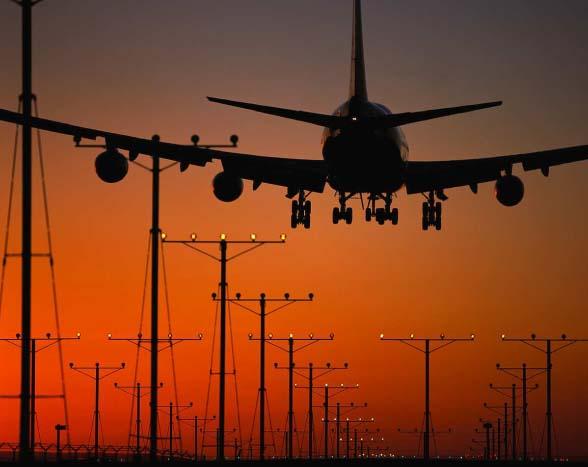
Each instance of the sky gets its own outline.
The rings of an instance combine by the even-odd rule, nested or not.
[[[496,417],[481,406],[505,401],[488,389],[489,383],[509,385],[513,379],[496,371],[495,364],[543,366],[543,355],[521,344],[500,342],[499,335],[588,337],[586,313],[588,165],[584,162],[552,169],[548,179],[535,172],[524,173],[525,199],[516,208],[504,208],[494,198],[492,184],[482,184],[476,196],[467,187],[447,191],[442,232],[421,232],[420,198],[401,191],[394,201],[400,212],[399,226],[363,223],[357,201],[354,226],[332,225],[330,213],[337,200],[330,191],[313,196],[313,227],[308,231],[289,228],[290,203],[284,189],[264,185],[254,193],[249,182],[241,199],[227,205],[215,200],[210,184],[220,165],[164,172],[161,182],[161,225],[170,238],[218,239],[222,231],[231,239],[247,239],[252,231],[262,240],[288,233],[286,245],[268,245],[229,264],[230,291],[248,297],[316,294],[313,304],[299,303],[271,316],[267,330],[277,336],[335,333],[335,339],[299,352],[298,364],[349,363],[349,369],[324,377],[319,384],[359,384],[361,389],[340,395],[339,401],[370,404],[353,416],[374,417],[391,452],[414,455],[417,441],[397,430],[419,428],[423,417],[423,357],[402,344],[380,342],[377,336],[476,336],[475,342],[455,344],[432,356],[432,415],[435,429],[453,431],[437,441],[439,455],[469,454],[480,417]],[[47,0],[34,7],[34,87],[41,117],[142,137],[158,134],[167,142],[189,143],[191,134],[200,134],[202,143],[221,143],[237,132],[240,152],[319,159],[321,128],[207,103],[207,95],[324,113],[332,112],[347,97],[351,34],[351,2],[346,0],[299,0],[295,2],[218,0],[141,0],[101,1]],[[541,0],[510,2],[365,0],[364,33],[369,98],[401,112],[503,99],[503,107],[404,127],[414,160],[437,160],[511,154],[587,143],[586,123],[588,68],[586,57],[588,4],[580,0],[558,4]],[[82,340],[64,344],[64,363],[113,365],[125,361],[128,368],[103,382],[103,425],[106,444],[126,443],[131,400],[112,384],[132,384],[136,349],[129,343],[107,341],[106,334],[128,338],[139,332],[150,214],[150,180],[148,172],[132,165],[124,182],[107,186],[96,177],[93,165],[97,150],[75,149],[68,136],[42,134],[62,335],[82,334]],[[173,335],[205,334],[202,342],[184,342],[175,349],[179,403],[194,402],[190,415],[205,415],[216,307],[209,296],[218,286],[218,264],[176,244],[163,247]],[[586,344],[578,343],[554,357],[554,412],[558,454],[588,457],[584,420],[588,415]],[[258,348],[246,335],[259,329],[254,315],[231,308],[243,441],[249,440],[258,384]],[[19,10],[11,1],[0,3],[0,107],[15,110],[20,89]],[[87,443],[93,410],[92,381],[66,368],[72,443]],[[33,278],[34,333],[56,332],[51,297],[51,278],[46,260],[37,258]],[[0,322],[0,336],[10,337],[19,331],[19,263],[14,257],[7,262]],[[286,417],[287,375],[270,367],[275,362],[286,363],[284,352],[268,350],[268,390],[273,426],[283,428]],[[0,219],[6,220],[15,128],[0,123]],[[18,394],[18,349],[0,342],[1,394]],[[541,375],[529,400],[533,451],[538,451],[544,425],[545,381]],[[43,395],[59,392],[58,353],[48,349],[39,356],[38,387]],[[63,420],[60,401],[48,399],[38,403],[39,431],[43,441],[54,441],[53,425]],[[0,440],[17,441],[17,403],[12,398],[0,400]],[[38,165],[35,169],[34,250],[47,251]],[[162,402],[174,399],[170,354],[161,352]],[[19,179],[7,250],[19,251]],[[304,426],[306,394],[298,389],[295,408],[298,426]],[[138,374],[144,385],[148,380],[148,354],[141,354]],[[229,392],[229,428],[237,425],[233,392]],[[208,414],[216,414],[216,381],[212,381]],[[162,334],[169,327],[162,285]],[[183,427],[185,447],[191,448],[191,428]]]

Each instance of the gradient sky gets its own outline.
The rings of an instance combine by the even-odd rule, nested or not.
[[[496,373],[495,363],[542,365],[542,355],[519,344],[499,343],[500,332],[519,337],[530,335],[588,337],[586,313],[588,166],[585,162],[553,169],[548,180],[539,173],[525,173],[526,197],[518,208],[504,208],[494,200],[492,184],[481,185],[477,196],[467,188],[448,190],[443,232],[421,232],[420,197],[399,193],[400,226],[365,224],[356,203],[355,225],[331,225],[332,193],[314,197],[312,230],[289,230],[290,205],[282,188],[263,186],[254,194],[249,183],[242,198],[229,206],[215,200],[210,183],[220,166],[166,172],[162,178],[162,226],[171,238],[187,238],[193,230],[202,238],[216,238],[222,230],[232,238],[245,238],[254,230],[260,238],[276,238],[283,230],[289,234],[287,246],[269,246],[230,265],[230,289],[247,295],[315,292],[316,303],[298,305],[271,318],[267,329],[277,335],[336,334],[336,339],[299,354],[298,363],[350,362],[350,370],[322,380],[330,384],[359,383],[362,389],[339,399],[371,404],[360,416],[375,416],[392,451],[413,455],[417,440],[399,435],[396,429],[420,427],[423,410],[423,356],[397,344],[379,342],[377,335],[466,336],[475,331],[477,342],[457,345],[433,356],[432,413],[436,429],[452,428],[454,433],[438,441],[440,454],[466,454],[479,417],[486,416],[481,402],[504,402],[487,389],[490,382],[510,384],[511,380]],[[232,132],[240,135],[241,152],[320,159],[320,128],[207,103],[208,95],[328,113],[347,95],[351,33],[351,0],[270,0],[141,0],[101,1],[47,0],[34,8],[34,88],[43,117],[144,137],[159,133],[165,141],[188,142],[192,133],[200,133],[202,142],[224,142]],[[366,0],[363,6],[369,97],[399,112],[503,99],[504,107],[405,127],[414,161],[508,154],[587,143],[588,69],[585,1],[426,1]],[[63,334],[83,333],[82,342],[66,344],[65,359],[79,364],[133,362],[135,352],[130,344],[107,342],[105,335],[134,336],[138,330],[150,211],[149,174],[133,166],[124,182],[109,187],[97,179],[93,167],[95,150],[75,150],[68,136],[43,134]],[[198,414],[203,415],[216,306],[209,299],[218,282],[218,268],[212,261],[176,246],[165,246],[174,335],[206,334],[203,343],[183,343],[176,353],[180,401],[194,401]],[[588,455],[584,421],[588,416],[586,345],[577,344],[554,359],[554,409],[559,453],[572,456]],[[257,346],[245,338],[258,327],[253,316],[234,309],[233,318],[244,439],[248,439],[257,387]],[[14,109],[20,89],[19,10],[10,2],[0,3],[0,107]],[[108,443],[126,443],[129,399],[112,388],[112,382],[131,383],[131,368],[104,383],[104,428]],[[91,382],[67,369],[73,443],[87,442],[91,419]],[[38,259],[34,277],[34,330],[37,335],[54,330],[47,264]],[[13,258],[7,271],[0,335],[11,336],[19,330],[19,265]],[[14,128],[0,123],[0,220],[6,218]],[[268,389],[274,426],[284,427],[286,376],[268,368]],[[18,393],[18,352],[5,343],[0,349],[1,393]],[[537,447],[544,424],[544,380],[538,379],[541,388],[529,397],[533,444]],[[56,392],[58,377],[55,352],[40,356],[39,393]],[[57,401],[40,401],[38,411],[43,440],[53,440],[53,425],[63,420]],[[17,402],[0,400],[1,440],[17,440]],[[36,169],[35,244],[38,251],[46,250]],[[168,354],[162,353],[162,402],[172,398]],[[18,252],[19,218],[14,218],[9,250]],[[305,394],[297,394],[297,423],[304,423]],[[283,355],[270,349],[267,363],[286,361]],[[141,380],[147,384],[147,355],[141,361]],[[211,393],[211,413],[216,413],[216,392]],[[164,312],[162,332],[168,331]]]

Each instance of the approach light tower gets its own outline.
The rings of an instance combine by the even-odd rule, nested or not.
[[[255,233],[250,234],[250,240],[228,240],[225,233],[221,234],[219,240],[198,240],[196,234],[192,233],[189,240],[168,240],[166,234],[162,232],[161,236],[163,243],[180,244],[195,252],[199,253],[220,263],[220,307],[219,374],[219,409],[218,414],[217,461],[225,461],[225,404],[226,370],[226,330],[227,290],[228,286],[227,277],[227,263],[268,244],[284,244],[286,240],[286,234],[281,234],[279,240],[260,240]],[[220,250],[220,257],[212,254],[200,248],[199,245],[218,245]],[[246,245],[245,249],[228,257],[228,245],[237,245],[242,246]],[[213,293],[212,297],[216,302],[217,296]]]
[[[439,338],[415,338],[414,334],[410,334],[410,338],[386,338],[383,333],[378,337],[383,341],[391,341],[400,342],[424,354],[425,358],[425,427],[423,442],[423,454],[426,461],[430,459],[430,401],[429,378],[430,354],[456,342],[463,342],[474,341],[475,335],[471,334],[469,338],[448,338],[442,333]],[[424,349],[415,344],[415,342],[424,342],[425,346]],[[438,343],[437,346],[431,349],[431,342]]]
[[[230,303],[234,304],[252,313],[260,318],[260,333],[258,338],[254,337],[253,333],[248,333],[249,340],[254,341],[258,340],[260,343],[260,380],[258,392],[259,408],[259,458],[262,462],[265,458],[265,406],[267,394],[266,390],[265,381],[266,360],[265,356],[266,348],[266,317],[288,306],[298,302],[311,302],[314,298],[314,293],[309,293],[307,298],[292,298],[289,293],[285,293],[283,298],[268,298],[265,293],[260,294],[259,299],[252,299],[244,298],[238,292],[235,299],[228,299]],[[259,302],[259,312],[246,305],[249,302]],[[267,303],[275,305],[271,310],[267,310]]]
[[[530,338],[509,338],[505,334],[501,334],[501,340],[505,342],[521,342],[545,354],[546,358],[546,439],[547,437],[546,449],[547,461],[553,461],[552,448],[552,381],[551,376],[552,366],[551,359],[553,354],[562,350],[576,343],[583,342],[588,342],[588,339],[579,339],[569,338],[566,334],[562,334],[560,338],[537,338],[536,334],[531,334]],[[557,347],[553,348],[551,343],[555,343]],[[539,344],[545,344],[545,348],[539,346]]]

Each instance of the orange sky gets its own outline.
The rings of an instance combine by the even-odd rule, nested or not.
[[[588,196],[586,163],[552,169],[549,180],[536,173],[523,174],[527,193],[522,205],[509,210],[496,203],[489,183],[475,196],[467,188],[448,191],[443,232],[421,232],[420,197],[399,194],[400,225],[396,227],[362,223],[357,203],[355,225],[331,225],[332,193],[314,197],[312,230],[289,230],[289,204],[282,189],[263,185],[255,194],[248,183],[244,196],[230,206],[216,201],[209,185],[219,166],[167,172],[162,177],[162,226],[170,237],[216,238],[221,231],[236,239],[257,232],[259,238],[277,238],[281,232],[289,233],[286,246],[268,246],[229,265],[230,290],[249,296],[316,293],[315,303],[297,305],[270,318],[267,330],[277,335],[336,334],[335,340],[300,353],[299,363],[349,362],[350,369],[323,380],[331,384],[360,383],[361,389],[340,399],[370,403],[362,415],[375,417],[393,451],[414,454],[416,440],[397,434],[397,429],[421,426],[423,390],[423,357],[399,344],[378,342],[378,334],[466,336],[475,331],[476,342],[452,346],[432,358],[432,414],[436,429],[451,427],[455,433],[438,441],[440,455],[466,453],[484,401],[503,402],[486,388],[489,382],[511,384],[509,379],[497,374],[494,363],[542,365],[542,356],[520,345],[499,343],[499,333],[588,337],[585,314],[588,228],[584,206]],[[286,6],[279,2],[198,1],[142,2],[86,2],[69,1],[40,3],[35,13],[35,85],[42,116],[147,138],[156,131],[167,141],[186,142],[197,131],[203,143],[223,141],[238,132],[241,152],[320,158],[320,128],[208,104],[206,94],[328,113],[345,98],[347,90],[351,11],[338,0],[302,1]],[[490,8],[482,2],[450,2],[442,7],[428,2],[385,2],[365,1],[365,42],[370,97],[399,112],[503,98],[503,108],[405,127],[413,159],[422,160],[505,154],[586,143],[586,80],[584,2],[568,2],[563,9],[546,2],[522,2]],[[134,362],[131,345],[106,341],[107,332],[122,336],[137,334],[150,213],[149,174],[133,166],[123,183],[108,187],[95,177],[92,150],[75,150],[68,137],[44,134],[44,145],[63,334],[83,333],[82,341],[66,344],[65,359],[80,364]],[[165,246],[174,334],[184,336],[204,332],[204,342],[181,344],[176,354],[180,401],[194,401],[197,413],[203,415],[212,339],[215,307],[209,298],[218,283],[218,266],[178,246]],[[588,416],[588,397],[583,389],[588,347],[580,344],[554,358],[554,411],[560,453],[573,456],[588,455],[582,420]],[[258,329],[254,317],[235,308],[233,318],[244,439],[248,439],[257,387],[257,346],[246,335]],[[19,90],[18,10],[8,2],[0,7],[0,107],[13,109]],[[126,443],[129,398],[113,389],[112,382],[131,383],[132,369],[104,382],[104,428],[108,443]],[[73,442],[87,442],[92,410],[91,381],[67,369]],[[37,336],[53,330],[48,266],[39,258],[34,275],[34,329]],[[7,271],[0,335],[11,336],[19,330],[19,265],[12,258]],[[5,220],[14,128],[1,124],[0,135],[0,219]],[[274,426],[284,427],[287,375],[268,368],[268,389]],[[5,343],[0,349],[3,382],[0,393],[18,392],[18,352]],[[39,392],[50,393],[59,389],[55,352],[40,355]],[[17,403],[0,399],[0,440],[17,440]],[[38,411],[43,440],[53,440],[53,425],[62,420],[58,401],[40,401]],[[540,438],[544,417],[544,380],[529,399],[534,443]],[[35,246],[45,251],[38,177],[35,204]],[[171,398],[168,354],[162,354],[162,402]],[[15,216],[9,250],[18,252],[19,218]],[[298,423],[303,422],[306,394],[296,395]],[[270,349],[267,363],[286,362],[282,354]],[[141,366],[141,381],[147,384],[146,354]],[[211,411],[216,414],[216,392],[212,392]],[[192,432],[185,428],[187,447]]]

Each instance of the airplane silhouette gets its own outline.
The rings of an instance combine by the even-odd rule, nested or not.
[[[540,169],[544,176],[549,176],[549,167],[588,159],[588,145],[552,149],[529,153],[461,160],[437,161],[408,161],[409,149],[401,126],[418,122],[499,106],[501,101],[455,107],[394,114],[386,106],[368,101],[362,31],[361,0],[353,0],[353,30],[350,96],[332,115],[314,113],[209,97],[210,101],[324,127],[322,143],[323,160],[298,159],[241,154],[198,146],[198,138],[192,138],[193,146],[161,142],[159,138],[145,139],[38,118],[31,118],[29,123],[35,128],[74,136],[77,145],[84,139],[104,138],[106,151],[96,158],[96,170],[102,180],[112,183],[122,180],[128,171],[128,160],[119,150],[129,151],[129,159],[133,160],[141,154],[180,162],[180,170],[185,171],[190,165],[203,166],[215,160],[221,160],[223,170],[213,178],[213,192],[220,201],[231,202],[242,196],[244,179],[253,181],[253,191],[264,183],[286,187],[288,199],[292,199],[291,226],[295,229],[300,223],[307,229],[311,224],[311,202],[307,198],[313,192],[322,193],[327,182],[339,195],[339,206],[333,209],[333,224],[343,220],[348,224],[352,223],[354,210],[346,204],[352,197],[366,195],[365,220],[398,224],[398,209],[392,207],[393,195],[404,186],[408,194],[423,194],[427,200],[422,203],[422,229],[426,230],[433,225],[439,231],[442,225],[442,202],[448,199],[445,189],[469,185],[473,193],[477,193],[479,183],[494,181],[497,201],[506,206],[516,206],[524,197],[524,185],[520,178],[513,174],[513,165],[521,163],[524,171]],[[22,114],[0,109],[0,120],[20,124],[25,121]],[[384,207],[376,207],[382,201]]]

